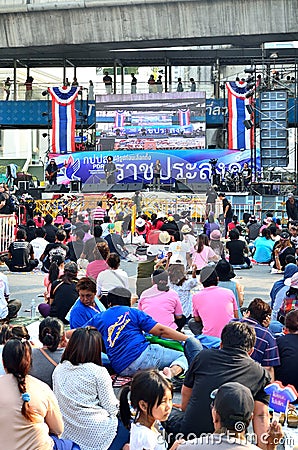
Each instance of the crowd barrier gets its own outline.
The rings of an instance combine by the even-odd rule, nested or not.
[[[17,218],[16,214],[11,214],[13,215],[0,215],[0,254],[7,253],[9,246],[15,239],[15,235],[17,227]]]

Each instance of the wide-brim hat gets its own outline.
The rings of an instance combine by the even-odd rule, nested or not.
[[[160,243],[164,244],[168,244],[170,242],[171,238],[171,237],[167,231],[161,231],[159,235],[159,239]]]
[[[186,224],[187,225],[183,225],[181,229],[181,233],[186,234],[191,232],[192,231],[191,227],[190,227]]]
[[[221,234],[219,230],[213,230],[210,235],[210,239],[215,240],[220,240],[221,238]]]

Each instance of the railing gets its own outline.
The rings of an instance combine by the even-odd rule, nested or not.
[[[6,253],[8,251],[9,245],[13,242],[15,238],[15,234],[17,223],[17,219],[15,214],[11,214],[13,215],[0,215],[0,254]]]

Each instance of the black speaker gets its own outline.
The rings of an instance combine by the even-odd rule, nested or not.
[[[65,193],[69,192],[69,190],[67,186],[63,184],[59,185],[53,184],[55,185],[49,185],[45,188],[45,192],[58,193]]]
[[[128,189],[126,189],[130,192],[141,191],[143,188],[143,183],[141,182],[137,182],[135,183],[130,183],[126,186],[128,186]]]
[[[206,193],[207,189],[208,183],[190,183],[188,186],[191,188],[192,192],[197,193]]]
[[[175,183],[175,192],[179,193],[182,192],[187,193],[191,193],[193,192],[190,186],[178,180],[176,180]]]
[[[37,200],[41,200],[42,198],[42,192],[46,189],[38,188],[30,188],[28,192],[29,192],[29,193],[33,198],[33,199]]]
[[[115,138],[101,138],[100,141],[101,150],[104,151],[112,151],[114,150]]]
[[[70,181],[70,192],[73,193],[77,193],[81,191],[81,181],[79,180],[74,180]]]
[[[161,191],[172,192],[173,187],[171,183],[167,184],[162,184],[160,185],[160,189]]]
[[[82,189],[82,193],[93,193],[106,192],[110,190],[112,186],[113,185],[108,185],[104,183],[90,184],[85,183]]]

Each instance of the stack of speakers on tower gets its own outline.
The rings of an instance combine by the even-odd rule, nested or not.
[[[261,159],[261,167],[287,167],[289,162],[288,132],[287,125],[288,127],[287,91],[267,91],[261,93],[260,104],[260,137]]]

